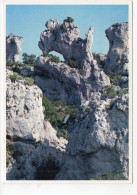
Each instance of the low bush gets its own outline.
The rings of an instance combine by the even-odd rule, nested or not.
[[[109,171],[106,175],[100,176],[96,177],[98,178],[93,178],[90,180],[127,180],[127,178],[123,175],[124,174],[119,171],[113,172]]]
[[[45,119],[48,119],[52,125],[57,131],[57,136],[60,137],[65,137],[63,138],[68,139],[68,135],[69,135],[67,128],[68,128],[68,125],[63,123],[66,116],[66,115],[70,115],[71,120],[74,121],[76,119],[77,115],[77,111],[76,107],[71,105],[67,105],[66,103],[63,103],[57,100],[55,101],[50,101],[44,96],[43,95],[42,103],[45,108],[44,115],[45,113]]]
[[[59,57],[55,56],[52,56],[50,59],[50,61],[57,63],[61,62],[60,61]]]
[[[120,96],[119,97],[123,95],[128,93],[128,89],[124,88],[125,89],[116,89],[112,86],[110,87],[105,88],[105,89],[102,95],[102,98],[115,98],[116,96]]]
[[[23,66],[24,68],[25,64],[19,62],[15,62],[7,61],[6,64],[7,69],[11,70],[15,72],[20,73],[20,72]]]
[[[73,74],[77,73],[76,72],[76,71],[72,69],[72,70],[69,71]]]
[[[48,52],[44,52],[43,51],[42,56],[46,57],[50,57],[50,54]]]
[[[11,82],[16,82],[18,78],[18,73],[17,72],[13,72],[13,75],[10,75]]]
[[[58,137],[62,137],[67,140],[68,140],[69,136],[69,133],[67,129],[63,129],[62,131],[58,131],[57,134]]]
[[[25,80],[25,84],[29,86],[32,86],[34,82],[34,79],[31,77],[26,77]]]
[[[14,145],[11,143],[7,141],[6,142],[6,167],[8,167],[9,166],[11,161],[14,154]]]
[[[89,113],[90,112],[90,108],[88,107],[85,109],[85,113]]]
[[[113,27],[118,27],[119,25],[119,23],[116,23],[111,26]]]
[[[70,17],[66,17],[68,18],[63,21],[66,22],[70,23],[74,22],[74,19]]]
[[[36,55],[33,54],[29,55],[27,53],[23,53],[22,55],[23,59],[23,63],[28,64],[34,65],[34,63],[36,59]]]
[[[109,77],[110,77],[110,81],[113,85],[117,85],[119,79],[121,78],[121,74],[119,73],[111,73]]]
[[[50,31],[50,33],[54,33],[54,29],[51,28]]]
[[[45,113],[45,119],[49,119],[51,124],[52,124],[55,129],[59,129],[58,128],[60,124],[63,120],[63,119],[59,113],[55,111],[55,110],[51,102],[44,96],[43,95],[42,103],[45,108],[44,115]]]
[[[64,33],[68,31],[67,30],[65,25],[64,22],[61,26],[62,29]]]
[[[78,68],[79,66],[78,62],[73,58],[71,58],[68,62],[69,66],[72,68]]]

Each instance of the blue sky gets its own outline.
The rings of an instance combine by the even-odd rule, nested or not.
[[[128,5],[7,5],[6,10],[6,35],[12,33],[18,36],[22,36],[24,41],[23,40],[22,51],[20,56],[20,60],[22,59],[21,57],[22,53],[34,54],[38,57],[42,52],[38,46],[38,42],[40,38],[40,33],[46,29],[45,24],[48,19],[57,19],[61,24],[67,16],[74,18],[75,24],[79,27],[80,31],[80,38],[84,38],[90,26],[94,26],[94,35],[93,42],[92,51],[98,53],[100,52],[107,53],[109,48],[109,44],[104,31],[110,26],[115,23],[122,22],[128,22]]]

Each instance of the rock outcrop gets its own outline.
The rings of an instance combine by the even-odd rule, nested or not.
[[[30,86],[24,85],[23,81],[15,82],[16,83],[11,82],[10,76],[14,73],[10,71],[7,71],[7,81],[6,102],[7,122],[7,136],[9,136],[15,139],[19,138],[25,140],[34,140],[38,141],[43,140],[44,136],[44,129],[43,125],[44,121],[44,117],[42,103],[42,92],[36,85]]]
[[[128,23],[117,23],[108,28],[105,32],[107,37],[109,41],[109,49],[105,66],[105,71],[108,73],[115,72],[119,73],[124,76],[126,76],[128,75],[129,61],[129,43],[128,45],[129,38],[129,34]]]
[[[11,34],[7,36],[6,39],[6,60],[9,61],[15,62],[19,61],[19,55],[22,49],[23,38],[18,36],[16,36],[12,34]]]
[[[36,179],[36,177],[41,178],[38,171],[40,167],[41,169],[46,168],[45,165],[47,161],[51,161],[56,164],[58,164],[58,171],[63,163],[65,147],[66,147],[67,142],[63,137],[58,138],[56,134],[56,130],[52,127],[48,121],[44,121],[44,116],[43,112],[44,110],[42,104],[42,93],[40,89],[36,85],[30,86],[25,85],[22,80],[15,83],[11,82],[10,76],[13,75],[13,72],[7,70],[7,85],[6,102],[7,122],[6,126],[7,126],[7,134],[9,150],[7,153],[9,152],[7,159],[8,159],[7,174],[7,180],[25,180]],[[11,148],[14,150],[11,152]]]
[[[67,142],[66,140],[62,138],[63,137],[59,138],[56,136],[56,130],[52,128],[52,127],[48,121],[46,122],[45,123],[45,138],[43,142],[34,142],[34,143],[22,141],[18,140],[19,141],[10,142],[6,145],[12,145],[13,149],[14,147],[13,153],[13,157],[15,158],[12,158],[10,164],[7,169],[7,179],[10,180],[41,180],[45,179],[47,180],[54,179],[54,178],[59,171],[64,162],[64,154]]]
[[[91,106],[91,110],[89,114],[85,119],[80,122],[70,135],[67,147],[66,154],[65,162],[60,172],[55,179],[68,180],[88,180],[102,176],[110,172],[114,172],[119,171],[123,173],[128,178],[128,119],[127,121],[128,115],[128,95],[123,95],[122,97],[116,100],[106,99],[108,100],[97,101]]]
[[[79,180],[87,180],[101,178],[101,179],[109,173],[114,173],[118,171],[128,178],[129,173],[128,164],[129,155],[128,134],[128,62],[128,23],[115,24],[106,30],[106,35],[110,43],[110,47],[107,56],[103,54],[99,54],[93,57],[91,52],[91,48],[93,40],[93,28],[91,27],[84,40],[79,38],[79,28],[75,26],[72,18],[69,17],[61,24],[56,20],[51,19],[46,24],[47,29],[41,33],[39,46],[42,51],[47,53],[41,55],[36,60],[34,64],[34,71],[28,67],[21,68],[20,74],[24,76],[34,76],[35,84],[31,86],[26,86],[23,80],[16,82],[11,82],[12,71],[7,71],[7,126],[8,154],[11,158],[10,163],[7,168],[7,179],[16,179],[21,180],[36,179]],[[57,133],[48,120],[44,120],[42,101],[43,94],[50,100],[57,100],[73,105],[77,105],[77,113],[75,122],[70,127],[68,143],[63,137],[57,137]],[[56,51],[63,55],[65,62],[56,61],[54,57],[48,54],[51,51]],[[77,60],[79,67],[71,67],[68,62],[70,60]],[[68,120],[69,115],[67,115],[64,121]],[[64,124],[66,129],[70,124]],[[15,149],[10,153],[11,148]],[[63,108],[58,106],[58,110]],[[53,166],[55,172],[48,170],[53,170]]]
[[[93,41],[93,27],[90,27],[88,32],[86,35],[85,39],[83,41],[79,36],[80,31],[79,29],[74,23],[73,19],[71,20],[67,19],[63,21],[63,24],[60,24],[57,20],[53,19],[48,20],[46,24],[47,30],[43,31],[40,36],[39,47],[43,52],[48,52],[55,51],[63,55],[64,59],[67,61],[71,59],[75,59],[79,64],[79,67],[84,69],[85,68],[89,65],[89,62],[91,62],[93,58],[91,51],[91,49]]]
[[[110,82],[109,78],[104,72],[99,69],[97,64],[96,61],[93,61],[91,66],[91,70],[87,68],[88,75],[89,76],[85,75],[83,70],[80,70],[76,68],[72,68],[70,67],[66,64],[61,62],[59,63],[51,62],[48,57],[39,56],[35,62],[34,67],[35,75],[38,75],[35,77],[35,81],[37,84],[42,90],[45,95],[51,100],[59,100],[68,104],[80,105],[82,103],[91,99],[94,94],[95,93],[100,91],[102,87],[109,86]]]

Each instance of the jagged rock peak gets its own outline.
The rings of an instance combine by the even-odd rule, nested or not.
[[[128,56],[129,52],[128,39],[129,37],[128,30],[129,32],[128,23],[116,23],[108,28],[105,32],[107,37],[109,41],[109,49],[106,62],[105,69],[106,72],[110,73],[110,71],[116,72],[120,72],[123,76],[127,76],[128,74],[128,65],[129,61]]]
[[[91,62],[93,59],[92,52],[91,54],[91,49],[93,41],[93,27],[90,27],[88,32],[86,35],[84,40],[79,37],[80,30],[79,29],[74,23],[74,19],[73,19],[69,17],[63,21],[63,24],[61,24],[55,19],[51,19],[47,21],[45,25],[47,28],[47,30],[43,31],[40,36],[39,47],[43,52],[48,52],[55,51],[63,55],[64,59],[67,61],[71,59],[76,59],[80,66],[80,68],[87,66],[87,61]]]
[[[7,61],[11,61],[15,62],[19,61],[19,55],[22,49],[23,38],[19,36],[15,36],[15,35],[11,33],[12,34],[9,34],[6,38],[6,59]]]

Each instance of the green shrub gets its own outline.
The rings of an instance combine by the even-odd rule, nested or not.
[[[34,82],[34,79],[30,77],[26,77],[25,80],[25,84],[29,86],[32,86]]]
[[[50,31],[50,33],[54,33],[54,29],[51,28]]]
[[[13,72],[13,75],[10,75],[10,78],[12,82],[16,82],[18,78],[18,73],[17,72]]]
[[[44,96],[43,95],[42,103],[45,108],[44,115],[45,113],[45,119],[49,119],[54,128],[58,129],[58,126],[62,123],[63,119],[60,114],[56,112],[51,102]]]
[[[79,66],[77,61],[73,58],[71,58],[68,62],[69,66],[72,68],[78,68]]]
[[[67,137],[67,132],[62,129],[66,129],[67,131],[67,124],[65,124],[63,123],[64,119],[68,113],[70,115],[72,122],[77,116],[77,111],[76,107],[71,105],[67,105],[66,103],[63,103],[57,100],[51,101],[50,101],[44,96],[43,95],[42,103],[45,108],[44,115],[45,115],[45,119],[48,119],[52,125],[57,131],[58,129],[58,136],[60,135],[66,137]]]
[[[42,56],[49,57],[50,57],[50,54],[46,52],[43,52]]]
[[[79,71],[79,74],[84,75],[84,71],[81,69],[77,70]]]
[[[57,134],[58,137],[62,137],[67,140],[68,140],[69,136],[69,133],[67,129],[63,129],[62,131],[58,131]]]
[[[14,63],[10,61],[6,61],[6,66],[10,66]]]
[[[124,174],[119,171],[115,171],[117,172],[109,172],[104,176],[104,180],[127,180],[127,178],[123,175]]]
[[[78,42],[76,43],[83,41],[83,39],[79,37],[78,38],[76,42]]]
[[[72,69],[72,70],[69,71],[73,74],[77,72],[76,71]]]
[[[89,113],[90,112],[90,108],[87,107],[85,110],[85,113]]]
[[[11,158],[10,157],[6,157],[6,167],[8,167],[10,163]]]
[[[98,178],[93,178],[90,180],[127,180],[127,178],[123,175],[124,174],[119,171],[113,172],[109,171],[106,175],[100,176],[96,177]]]
[[[26,64],[31,64],[33,66],[36,59],[36,55],[33,54],[29,55],[27,53],[23,53],[22,55],[23,59],[23,62]]]
[[[107,98],[105,97],[109,98],[113,98],[117,96],[119,96],[119,97],[123,95],[123,94],[127,94],[128,93],[128,89],[116,89],[112,86],[110,87],[105,88],[105,89],[102,95],[102,98]]]
[[[23,80],[23,77],[18,75],[18,80]]]
[[[74,22],[74,19],[70,17],[66,17],[68,18],[63,21],[66,22],[70,23]]]
[[[6,141],[6,167],[8,167],[10,163],[14,153],[14,145],[10,142]]]
[[[64,33],[68,31],[67,30],[65,25],[64,22],[61,26],[62,29]]]
[[[13,144],[7,143],[6,146],[6,150],[8,153],[9,154],[12,156],[14,152],[14,148]]]
[[[50,61],[57,63],[61,62],[60,61],[59,57],[55,56],[52,56],[50,59]]]
[[[111,26],[113,27],[118,27],[119,25],[119,23],[116,23]]]
[[[6,63],[7,69],[12,70],[14,72],[20,73],[21,70],[24,65],[25,67],[25,65],[19,62],[15,62],[7,61]]]
[[[111,73],[110,76],[110,81],[113,85],[117,85],[118,80],[121,78],[121,74],[119,73]]]

